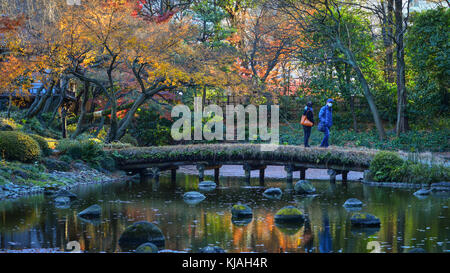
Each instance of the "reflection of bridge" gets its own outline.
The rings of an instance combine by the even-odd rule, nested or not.
[[[330,181],[334,182],[337,174],[341,174],[345,183],[349,171],[365,171],[368,167],[376,151],[371,150],[332,148],[308,148],[286,145],[278,146],[275,151],[263,151],[259,144],[210,144],[208,145],[185,145],[154,147],[126,148],[109,151],[116,161],[119,169],[126,171],[130,175],[139,174],[143,177],[152,177],[157,179],[162,171],[171,171],[173,181],[175,179],[176,171],[181,165],[196,165],[199,173],[199,181],[204,180],[204,171],[214,169],[215,182],[219,183],[219,170],[222,165],[243,165],[245,172],[246,182],[250,183],[250,171],[259,169],[260,175],[260,184],[264,184],[264,171],[267,165],[284,166],[287,173],[287,184],[292,184],[293,172],[300,171],[300,178],[304,179],[307,168],[322,169],[327,169],[330,176]]]

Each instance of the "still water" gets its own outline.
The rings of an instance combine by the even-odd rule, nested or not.
[[[101,185],[83,186],[73,190],[79,197],[68,209],[56,208],[51,198],[40,195],[14,200],[0,201],[0,250],[14,250],[40,248],[52,248],[64,251],[68,241],[78,241],[83,252],[119,252],[118,239],[127,226],[138,221],[149,221],[159,226],[166,237],[165,250],[195,252],[207,245],[219,246],[227,252],[267,252],[271,253],[286,252],[322,252],[365,253],[373,251],[379,246],[379,251],[392,253],[407,252],[416,247],[424,249],[428,252],[450,252],[449,196],[431,196],[421,199],[413,195],[413,190],[369,187],[357,182],[331,184],[327,181],[312,181],[318,194],[314,196],[300,197],[284,191],[281,200],[271,200],[262,195],[265,188],[274,187],[286,188],[283,180],[266,180],[265,187],[258,187],[258,180],[252,180],[251,187],[246,187],[242,178],[221,178],[220,188],[204,193],[207,198],[199,204],[189,205],[184,202],[182,196],[185,191],[197,190],[197,177],[179,174],[175,185],[171,182],[169,177],[161,177],[159,183],[135,181]],[[353,230],[350,225],[351,213],[341,206],[349,198],[359,198],[365,205],[361,210],[375,215],[381,219],[381,228],[369,230]],[[274,222],[274,214],[285,205],[294,205],[307,215],[308,221],[296,229],[285,229],[277,227]],[[246,226],[232,224],[230,209],[232,205],[240,202],[253,207],[253,219]],[[103,209],[101,221],[95,223],[83,222],[76,214],[92,204],[99,204]]]

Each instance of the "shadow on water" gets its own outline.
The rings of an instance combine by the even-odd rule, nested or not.
[[[382,252],[408,252],[410,248],[419,247],[429,252],[447,252],[449,248],[449,199],[430,196],[422,200],[415,197],[412,190],[368,187],[356,182],[330,184],[325,181],[312,181],[318,194],[310,196],[297,196],[287,190],[284,181],[266,179],[266,187],[259,187],[258,179],[252,179],[250,188],[242,178],[223,177],[215,190],[201,192],[207,197],[202,202],[190,205],[183,200],[183,193],[198,190],[196,177],[179,174],[173,184],[169,176],[161,176],[159,182],[149,180],[84,186],[73,191],[80,197],[70,204],[70,208],[57,208],[51,198],[40,195],[14,200],[0,201],[0,249],[56,248],[64,251],[69,241],[78,241],[83,252],[119,252],[118,239],[127,226],[138,221],[149,221],[159,226],[166,238],[165,249],[194,252],[208,245],[219,246],[227,252],[316,252],[368,252],[368,241],[379,241]],[[380,229],[358,230],[350,227],[351,212],[341,206],[349,198],[357,198],[365,204],[361,211],[371,213],[381,219]],[[274,215],[279,209],[288,205],[294,205],[304,213],[306,219],[302,225],[294,227],[275,226]],[[232,221],[230,208],[240,202],[253,208],[253,217],[244,221]],[[86,221],[76,216],[81,211],[92,204],[99,204],[102,208],[102,217],[96,221]],[[280,199],[270,199],[263,196],[264,189],[277,186],[284,191]]]

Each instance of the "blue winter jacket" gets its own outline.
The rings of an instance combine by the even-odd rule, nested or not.
[[[320,110],[319,115],[320,123],[321,123],[327,127],[330,128],[332,125],[332,108],[325,105]]]

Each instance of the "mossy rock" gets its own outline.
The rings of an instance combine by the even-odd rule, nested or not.
[[[102,209],[99,205],[95,204],[82,211],[79,213],[78,214],[79,217],[89,219],[93,219],[101,217]]]
[[[304,180],[299,180],[294,186],[294,190],[296,194],[312,194],[316,192],[316,190],[312,184],[308,181]]]
[[[247,226],[248,224],[252,222],[252,217],[244,218],[236,218],[232,217],[231,221],[234,226],[241,227]]]
[[[191,192],[186,192],[183,196],[184,201],[188,204],[193,205],[197,204],[203,201],[203,200],[207,198],[201,193],[194,191],[189,191]]]
[[[275,224],[278,229],[283,233],[290,236],[297,234],[300,230],[302,226],[302,223],[297,223],[299,224],[293,223],[280,223],[276,222]]]
[[[236,204],[231,208],[232,217],[236,219],[245,218],[251,218],[253,215],[252,210],[249,206],[242,204]]]
[[[361,208],[363,205],[363,203],[359,200],[355,198],[349,198],[351,199],[347,199],[343,205],[344,208]]]
[[[132,145],[133,146],[137,146],[139,145],[137,139],[132,136],[128,133],[124,135],[120,140],[120,142]]]
[[[303,214],[300,210],[293,206],[286,206],[278,211],[275,215],[275,223],[282,224],[287,224],[294,223],[301,224],[303,223],[305,219]]]
[[[126,228],[122,234],[119,239],[119,245],[123,251],[131,251],[137,248],[141,245],[145,243],[151,243],[155,245],[160,248],[164,247],[165,243],[165,238],[161,230],[157,226],[152,223],[144,221],[140,221],[142,222],[137,222]]]
[[[142,244],[134,251],[137,253],[158,253],[158,248],[155,244],[147,242],[147,243]]]
[[[50,171],[63,171],[65,172],[70,170],[71,169],[69,163],[59,160],[51,158],[44,158],[42,161],[43,165]]]
[[[49,146],[48,142],[44,137],[34,134],[30,134],[29,136],[33,138],[38,144],[41,150],[43,155],[45,156],[49,156],[50,155],[52,150],[51,149]]]
[[[214,190],[217,186],[215,182],[213,181],[203,181],[201,182],[200,182],[198,186],[199,188],[199,190],[206,191],[210,191]]]
[[[27,163],[37,160],[41,156],[41,151],[39,145],[33,138],[23,133],[14,131],[0,131],[0,156],[5,159],[10,160],[16,160]]]
[[[264,191],[263,196],[270,199],[280,199],[282,195],[282,191],[281,189],[272,187]]]
[[[351,221],[351,225],[357,227],[377,227],[381,225],[380,219],[373,215],[368,213],[364,213],[360,212],[361,213],[357,213],[353,214],[350,220]]]

